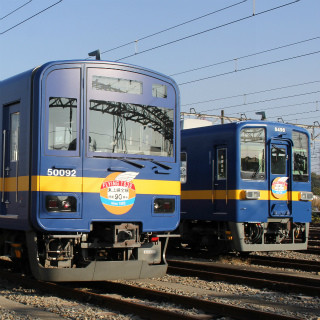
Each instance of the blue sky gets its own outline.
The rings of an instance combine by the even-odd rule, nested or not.
[[[104,60],[115,60],[134,55],[121,61],[154,69],[172,76],[180,86],[182,111],[188,112],[192,108],[197,111],[218,116],[223,108],[227,116],[259,119],[255,111],[265,111],[268,119],[276,121],[280,118],[286,122],[302,124],[312,124],[320,119],[320,64],[320,1],[316,0],[285,1],[281,0],[164,0],[157,2],[150,0],[65,0],[61,1],[25,0],[11,0],[0,2],[0,80],[32,68],[51,60],[87,58],[88,52],[98,49],[102,52],[197,18],[198,19],[152,37],[124,47],[118,50],[109,51],[100,57]],[[319,154],[315,148],[314,153],[315,158],[314,165],[320,166]],[[6,15],[24,4],[25,6],[6,17]],[[35,17],[15,27],[14,26],[34,15]],[[54,6],[40,14],[36,14],[50,6]],[[198,70],[179,74],[192,69]],[[198,82],[194,80],[209,78]],[[186,40],[176,41],[189,36]],[[197,36],[190,36],[197,33],[202,33]],[[314,134],[320,134],[318,128]],[[163,45],[170,42],[175,42],[169,45]],[[285,4],[282,8],[274,9]],[[316,147],[320,144],[316,141]]]

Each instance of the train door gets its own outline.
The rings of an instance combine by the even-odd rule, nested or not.
[[[3,150],[2,169],[1,167],[2,173],[2,190],[1,201],[3,205],[1,212],[2,214],[11,215],[16,214],[19,206],[19,182],[21,182],[19,178],[19,149],[20,115],[20,103],[18,103],[3,107]]]
[[[226,212],[228,199],[227,194],[228,196],[227,189],[228,188],[227,181],[227,148],[224,146],[218,146],[214,148],[213,173],[213,186],[212,190],[213,194],[213,206],[214,212]]]
[[[289,199],[290,193],[287,191],[290,190],[289,172],[290,161],[289,156],[290,158],[290,149],[289,145],[282,143],[275,142],[271,142],[270,147],[270,188],[271,192],[270,203],[270,215],[274,217],[286,217],[290,216],[291,212],[289,203],[290,203]]]

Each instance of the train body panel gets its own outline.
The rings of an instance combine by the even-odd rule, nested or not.
[[[1,208],[0,215],[1,227],[6,228],[11,228],[23,230],[27,230],[31,227],[29,223],[28,208],[30,204],[29,193],[30,159],[29,160],[30,136],[30,112],[31,90],[31,70],[22,74],[1,82],[0,89],[0,97],[1,105],[0,120],[2,136],[0,140],[1,160]],[[17,135],[20,131],[20,145],[21,155],[18,163],[17,156],[15,148],[17,148]],[[19,112],[25,120],[19,125],[17,118]],[[16,144],[12,150],[8,149],[9,138],[12,144]],[[14,133],[9,137],[9,132],[12,132],[11,127],[13,127]]]
[[[0,99],[2,122],[2,199],[0,217],[0,227],[5,235],[11,230],[24,230],[11,238],[13,244],[25,236],[34,275],[42,279],[49,278],[58,281],[79,280],[79,274],[95,270],[93,263],[100,267],[99,275],[93,273],[89,278],[100,280],[117,278],[119,271],[110,271],[111,262],[128,261],[122,266],[136,265],[131,273],[123,274],[122,278],[144,277],[163,274],[166,269],[164,255],[168,233],[177,227],[180,217],[179,152],[180,148],[179,107],[179,91],[173,80],[156,72],[136,66],[99,61],[62,61],[49,63],[0,83]],[[1,246],[7,252],[7,238]],[[103,273],[103,267],[109,272]]]
[[[181,159],[186,172],[182,176],[181,232],[182,238],[189,239],[193,238],[200,242],[207,243],[211,248],[222,244],[240,251],[299,249],[305,249],[307,245],[309,223],[311,219],[311,192],[309,134],[305,129],[281,123],[245,121],[237,123],[192,129],[182,130],[182,152]]]

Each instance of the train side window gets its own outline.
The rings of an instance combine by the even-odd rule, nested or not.
[[[264,128],[253,128],[250,127],[241,129],[240,139],[241,159],[241,179],[260,180],[265,179],[265,146],[266,136]]]
[[[77,140],[76,142],[78,128],[77,127],[77,99],[73,98],[59,97],[50,97],[49,102],[49,116],[48,149],[50,150],[73,151],[77,150]]]
[[[187,153],[185,152],[181,152],[180,173],[180,182],[182,183],[186,183],[187,181]]]
[[[301,132],[295,131],[292,132],[293,148],[292,152],[293,154],[293,179],[294,181],[298,181],[307,182],[309,178],[309,172],[308,163],[309,157],[308,142],[308,138],[307,134]]]
[[[12,113],[10,119],[10,129],[11,127],[10,134],[10,161],[13,162],[17,162],[19,159],[19,136],[20,118],[20,114],[21,113],[17,112],[16,113]]]
[[[227,177],[227,149],[225,148],[220,148],[222,149],[217,149],[217,179],[220,180],[225,180]]]

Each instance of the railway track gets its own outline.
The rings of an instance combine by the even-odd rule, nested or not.
[[[302,252],[312,254],[320,254],[320,225],[318,224],[311,224],[310,226],[310,230],[308,244],[308,250]]]
[[[169,318],[175,320],[189,320],[210,319],[210,316],[203,315],[186,315],[146,305],[125,300],[121,298],[112,297],[105,295],[111,292],[104,292],[106,294],[90,292],[87,288],[93,286],[88,282],[86,289],[79,289],[74,286],[77,284],[61,284],[39,281],[31,278],[27,278],[17,274],[6,271],[0,271],[0,276],[4,277],[11,282],[16,282],[25,287],[36,289],[59,296],[60,297],[88,303],[117,311],[119,311],[124,314],[133,314],[145,319],[152,319],[161,320]],[[81,282],[81,286],[85,285]],[[100,290],[101,292],[101,285]]]
[[[311,272],[320,272],[320,262],[316,261],[298,259],[294,259],[275,257],[266,256],[250,255],[244,260],[250,264],[255,265],[260,265],[273,267],[278,268],[301,270]]]
[[[169,263],[168,273],[178,275],[198,277],[205,280],[216,281],[223,281],[236,284],[242,284],[252,286],[258,288],[267,288],[278,291],[294,293],[300,293],[311,296],[320,296],[320,277],[306,277],[279,273],[269,269],[265,271],[248,270],[248,267],[231,266],[219,263],[200,263],[171,260],[167,263]]]
[[[308,248],[316,247],[320,247],[320,240],[318,239],[316,240],[309,240],[308,243]]]
[[[35,280],[18,274],[6,271],[0,271],[0,276],[17,283],[21,286],[36,289],[62,297],[88,303],[120,312],[124,314],[132,314],[138,316],[143,319],[151,319],[162,320],[167,319],[178,320],[193,320],[218,319],[218,317],[229,317],[234,320],[255,319],[267,320],[271,319],[276,320],[291,320],[299,318],[279,314],[238,307],[227,304],[220,303],[154,290],[139,287],[115,282],[100,282],[59,284]],[[155,303],[164,302],[176,305],[176,308],[184,308],[179,312],[175,312],[143,303],[146,299]],[[186,308],[188,309],[199,310],[197,314],[189,314],[183,313]],[[132,296],[136,301],[138,297],[141,302],[133,302]],[[121,295],[120,297],[115,297],[114,294]]]
[[[319,255],[320,253],[320,247],[314,247],[310,246],[309,248],[308,246],[308,250],[302,251],[301,252],[308,254],[315,254]]]

